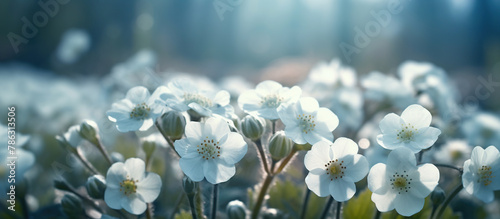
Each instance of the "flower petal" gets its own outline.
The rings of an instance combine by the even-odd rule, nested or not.
[[[317,100],[311,97],[304,97],[300,99],[299,98],[298,107],[298,111],[302,113],[308,114],[312,114],[318,110],[319,109],[319,105]]]
[[[179,160],[179,164],[183,172],[192,180],[196,182],[203,180],[204,176],[202,167],[204,163],[203,159],[199,157],[194,157],[196,158],[182,158]]]
[[[109,187],[105,190],[104,199],[105,201],[108,206],[113,209],[121,209],[121,199],[122,199],[124,195],[119,189],[115,188],[109,188]]]
[[[417,133],[414,137],[414,142],[417,143],[419,149],[426,149],[432,146],[436,141],[441,133],[442,132],[438,129],[433,127],[424,127],[419,129]]]
[[[145,178],[141,180],[136,184],[137,186],[137,194],[139,194],[143,201],[147,203],[153,202],[158,196],[161,190],[162,184],[162,183],[161,179],[159,175],[155,173],[148,172]]]
[[[116,126],[118,130],[118,131],[123,132],[136,131],[140,129],[143,124],[143,120],[129,119],[124,119],[126,120],[121,120],[116,122]]]
[[[410,193],[416,197],[420,198],[424,198],[428,196],[434,189],[438,185],[439,177],[440,179],[439,171],[435,165],[429,164],[425,164],[418,167],[417,171],[414,171],[412,178],[417,180],[412,180],[411,188]]]
[[[322,141],[317,143],[312,146],[310,151],[307,152],[304,158],[304,164],[307,170],[309,170],[311,173],[318,174],[325,172],[325,164],[326,164],[333,159],[332,154],[332,152],[330,146],[333,143],[325,141]]]
[[[144,178],[145,174],[145,165],[144,161],[138,158],[130,158],[125,161],[124,166],[128,173],[131,179],[138,180],[136,179],[140,180]]]
[[[348,138],[343,137],[339,137],[341,138],[336,139],[332,146],[332,150],[333,152],[334,158],[341,158],[348,155],[353,155],[358,153],[358,145],[352,140]]]
[[[213,137],[217,139],[221,139],[223,137],[227,134],[231,132],[229,128],[228,124],[224,119],[220,118],[215,118],[211,117],[205,122],[206,126],[210,126],[211,128],[211,132]]]
[[[150,96],[148,89],[142,86],[136,86],[138,87],[134,87],[129,90],[126,95],[126,99],[128,99],[134,104],[140,104],[147,101],[147,100]]]
[[[317,175],[317,174],[310,173],[306,176],[305,180],[307,187],[318,196],[321,197],[325,197],[329,195],[330,195],[329,185],[331,184],[330,177],[326,174],[321,174]]]
[[[342,161],[344,161],[344,165],[346,168],[344,178],[345,181],[356,182],[360,181],[362,179],[368,174],[369,168],[368,160],[363,156],[358,154],[354,154],[356,155],[350,155],[343,158]]]
[[[112,165],[108,170],[106,176],[106,182],[107,188],[114,188],[119,189],[119,184],[125,180],[126,180],[126,176],[128,173],[123,162],[117,162]]]
[[[330,110],[326,108],[322,107],[323,108],[319,108],[316,114],[317,119],[315,120],[319,121],[316,124],[316,129],[320,130],[324,130],[330,132],[334,130],[339,124],[339,120],[337,116]]]
[[[190,141],[187,139],[179,139],[181,140],[176,140],[174,143],[174,147],[177,152],[181,157],[186,158],[193,158],[198,156],[199,155],[197,151],[195,146],[190,145]]]
[[[121,206],[127,211],[132,214],[137,215],[141,214],[145,212],[147,207],[146,203],[138,198],[137,195],[131,195],[130,197],[122,198],[121,201]]]
[[[240,134],[229,132],[231,133],[227,133],[225,142],[221,144],[221,154],[220,159],[222,159],[225,163],[230,164],[234,164],[238,162],[246,155],[247,151],[247,145],[243,138]]]
[[[431,123],[432,119],[432,116],[430,112],[426,109],[420,105],[416,104],[414,104],[409,106],[402,112],[401,117],[405,122],[405,123],[413,125],[416,128],[428,127]]]
[[[400,117],[393,113],[391,113],[387,115],[380,121],[379,126],[380,130],[381,128],[382,133],[387,134],[397,133],[401,128],[402,125],[404,125],[404,122]]]
[[[222,106],[228,105],[230,101],[230,95],[227,91],[223,90],[218,92],[217,93],[214,98],[213,102]]]
[[[416,168],[416,159],[414,154],[410,149],[403,147],[401,147],[396,149],[391,152],[390,153],[387,160],[387,166],[394,168],[407,170]]]
[[[356,188],[354,182],[348,182],[342,179],[338,179],[331,182],[329,186],[329,190],[331,194],[336,201],[341,202],[346,201],[353,197],[356,191]]]
[[[372,193],[371,199],[375,204],[378,211],[383,212],[387,212],[392,210],[396,207],[395,206],[396,193],[391,192],[388,192],[380,194],[374,193]]]
[[[185,133],[186,137],[190,138],[201,139],[205,133],[202,131],[205,125],[199,122],[190,122],[186,124],[185,129]]]
[[[223,162],[218,162],[214,160],[209,160],[205,162],[205,165],[203,165],[203,172],[208,182],[212,184],[216,184],[228,181],[231,177],[235,175],[235,166],[233,165],[224,164]]]
[[[417,213],[422,210],[422,209],[424,205],[425,199],[416,197],[408,193],[403,193],[405,194],[401,194],[397,195],[397,197],[395,201],[395,208],[398,213],[403,216],[407,216],[407,217]]]
[[[371,168],[367,178],[368,186],[369,190],[373,192],[373,194],[385,194],[388,190],[389,186],[387,185],[389,184],[387,178],[387,168],[386,164],[381,163],[377,163]],[[372,199],[373,201],[373,196]]]

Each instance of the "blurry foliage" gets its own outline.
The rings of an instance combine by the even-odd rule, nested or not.
[[[373,218],[374,215],[376,210],[375,205],[371,200],[371,197],[372,193],[370,190],[366,189],[360,193],[358,197],[354,197],[347,202],[344,206],[343,211],[343,217],[346,218]]]

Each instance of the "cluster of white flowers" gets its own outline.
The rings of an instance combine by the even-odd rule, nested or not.
[[[406,62],[399,67],[397,77],[374,71],[359,79],[354,69],[344,66],[337,60],[315,66],[305,81],[297,86],[287,86],[271,80],[262,81],[254,86],[240,78],[224,78],[220,87],[203,77],[187,77],[183,75],[158,77],[156,83],[143,83],[134,78],[143,78],[138,74],[155,63],[155,56],[144,50],[134,58],[115,67],[112,76],[105,82],[107,90],[120,90],[107,94],[106,99],[117,100],[111,105],[97,102],[84,108],[87,114],[78,115],[97,118],[89,113],[93,107],[101,109],[106,105],[105,120],[114,124],[110,127],[116,132],[135,134],[140,139],[141,151],[125,159],[117,152],[108,153],[107,141],[100,142],[110,133],[101,133],[102,122],[87,121],[70,127],[57,138],[94,176],[88,180],[87,193],[92,199],[102,199],[110,209],[103,211],[107,214],[113,209],[122,210],[138,216],[155,207],[148,206],[165,202],[158,199],[169,178],[152,167],[160,156],[156,151],[159,145],[177,155],[176,159],[165,159],[174,171],[176,179],[183,177],[195,185],[204,181],[215,186],[229,181],[245,168],[239,161],[254,154],[246,152],[255,144],[264,175],[262,185],[256,187],[252,216],[258,218],[274,176],[285,172],[290,162],[301,162],[307,171],[304,181],[310,191],[320,197],[330,197],[338,202],[347,202],[365,187],[372,192],[371,198],[379,212],[395,211],[403,216],[411,216],[423,210],[425,200],[437,186],[449,186],[447,178],[456,176],[437,168],[451,167],[458,170],[465,191],[486,203],[494,201],[494,191],[500,190],[500,153],[494,145],[499,146],[500,117],[492,113],[479,112],[458,122],[451,121],[453,116],[447,115],[457,109],[457,98],[444,71],[428,63]],[[81,152],[82,144],[95,146],[110,165],[93,165],[95,157],[86,158]],[[19,168],[20,178],[34,162],[34,154],[19,147],[18,154],[23,161]],[[230,209],[236,215],[247,214],[245,203],[233,204]],[[37,114],[47,113],[48,117],[63,116],[41,106]],[[74,96],[74,102],[83,102],[80,97],[69,92],[64,95]],[[303,150],[304,160],[293,158]],[[53,100],[59,105],[70,97]],[[23,145],[25,138],[20,136],[18,144]]]

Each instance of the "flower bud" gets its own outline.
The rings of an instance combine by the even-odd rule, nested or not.
[[[246,207],[243,202],[242,202],[238,200],[234,200],[230,202],[229,202],[226,208],[227,215],[229,219],[245,219],[246,217],[247,211]]]
[[[117,152],[112,152],[110,156],[111,156],[111,159],[113,163],[120,162],[124,162],[124,156],[121,154]]]
[[[289,154],[291,150],[293,145],[293,141],[289,138],[286,136],[284,131],[279,131],[274,134],[270,140],[269,145],[269,151],[273,160],[277,161],[285,157]]]
[[[64,180],[65,179],[54,179],[54,187],[59,190],[66,191],[71,191],[71,189],[68,185]]]
[[[85,214],[84,213],[84,212],[81,199],[75,195],[70,193],[68,193],[63,197],[61,201],[62,212],[70,218],[81,218],[81,215]]]
[[[94,121],[90,120],[86,120],[81,123],[79,132],[81,137],[84,139],[85,139],[94,144],[97,144],[98,140],[98,127],[96,123]]]
[[[439,206],[445,199],[445,194],[443,190],[439,187],[435,187],[431,194],[431,199],[434,206],[435,207]]]
[[[169,137],[173,140],[177,140],[181,138],[184,133],[186,123],[186,119],[185,118],[180,112],[174,111],[169,111],[162,115],[161,120],[161,127],[163,132]]]
[[[196,182],[192,181],[189,177],[185,176],[184,175],[183,181],[183,185],[184,191],[185,191],[187,195],[194,195],[196,191],[197,187],[198,186]]]
[[[265,120],[259,117],[251,115],[247,115],[242,119],[241,124],[241,129],[244,135],[248,138],[255,141],[256,140],[260,139],[260,138],[264,132],[266,123]]]
[[[231,128],[232,133],[233,132],[237,132],[239,131],[236,131],[241,129],[241,121],[240,119],[236,114],[232,113],[231,115],[231,119],[233,123],[235,129],[236,128],[237,130],[232,130],[232,126]]]
[[[96,175],[89,177],[85,185],[87,192],[89,196],[95,199],[103,199],[105,190],[106,190],[106,182],[104,177],[100,175]]]

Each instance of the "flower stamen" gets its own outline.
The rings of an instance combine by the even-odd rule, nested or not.
[[[325,165],[326,169],[326,174],[331,176],[330,177],[331,181],[333,181],[333,179],[343,178],[343,177],[345,174],[346,166],[343,165],[344,161],[340,161],[337,159],[330,161],[326,164]]]
[[[316,127],[315,120],[315,116],[312,115],[300,114],[295,118],[298,120],[299,120],[299,126],[301,129],[303,133],[307,134],[310,132],[314,131],[315,127]]]
[[[203,159],[209,160],[209,158],[214,159],[220,157],[220,152],[221,148],[219,143],[220,142],[213,139],[209,139],[209,138],[207,135],[205,139],[197,145],[197,152],[201,155]]]
[[[133,108],[130,114],[130,118],[136,119],[139,120],[146,118],[149,116],[149,113],[151,109],[148,105],[143,102],[144,103],[138,104],[136,105],[134,109]]]
[[[397,134],[397,139],[402,141],[404,142],[408,142],[413,140],[414,136],[418,133],[418,129],[417,128],[413,128],[415,127],[409,123],[407,124],[401,124],[401,129]]]
[[[479,177],[477,181],[479,183],[481,183],[485,186],[487,186],[492,183],[492,180],[490,180],[496,176],[492,176],[492,174],[491,167],[489,166],[483,165],[478,171]]]
[[[120,182],[120,191],[127,195],[127,196],[131,194],[136,193],[137,189],[137,187],[136,183],[140,181],[139,180],[135,180],[134,182],[133,178],[131,179],[130,180],[128,175],[127,178],[127,179]]]
[[[405,192],[407,193],[411,188],[411,184],[412,178],[409,178],[409,176],[404,170],[403,174],[398,174],[396,171],[390,179],[391,185],[393,190],[395,190],[399,193],[397,194],[401,194],[401,192]]]

